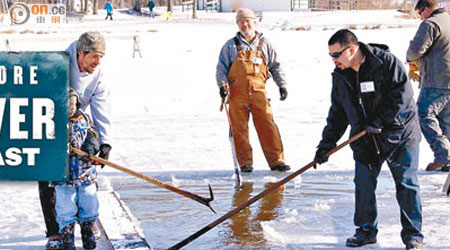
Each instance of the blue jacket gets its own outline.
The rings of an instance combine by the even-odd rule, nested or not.
[[[155,6],[155,4],[153,0],[151,0],[150,2],[149,0],[148,6],[150,11],[153,11],[153,9]]]
[[[107,2],[105,5],[104,9],[106,9],[108,14],[111,14],[113,10],[113,6],[111,2]]]
[[[94,155],[98,153],[99,149],[99,144],[98,135],[89,116],[80,110],[77,110],[73,116],[69,118],[69,144],[74,147],[90,154]],[[91,162],[82,160],[81,156],[75,155],[69,155],[69,181],[67,184],[79,187],[83,183],[91,183],[95,181],[97,173],[95,167]],[[80,177],[84,176],[84,178]]]
[[[375,136],[381,154],[377,154],[374,142],[369,134],[351,144],[355,160],[365,164],[374,163],[394,155],[401,148],[417,146],[421,138],[420,130],[415,102],[413,96],[413,90],[401,61],[389,52],[387,45],[368,45],[360,43],[360,48],[365,57],[364,61],[361,65],[358,73],[351,68],[343,70],[336,67],[332,75],[333,83],[331,97],[331,105],[327,120],[327,124],[323,131],[322,140],[318,147],[329,150],[335,147],[337,142],[343,135],[347,127],[351,126],[350,137],[370,126],[382,129],[382,133]],[[364,86],[374,86],[364,89]]]

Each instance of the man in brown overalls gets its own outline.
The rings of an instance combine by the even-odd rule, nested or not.
[[[273,120],[273,116],[269,101],[266,96],[265,83],[271,75],[279,88],[282,102],[286,99],[287,94],[285,77],[272,44],[260,33],[255,30],[257,21],[254,11],[243,8],[237,11],[236,21],[240,31],[224,45],[221,51],[217,68],[216,77],[220,90],[220,94],[223,99],[229,94],[229,99],[231,123],[237,158],[242,172],[249,172],[253,171],[252,149],[249,142],[248,127],[249,114],[252,113],[254,124],[265,156],[271,170],[284,172],[290,170],[289,166],[284,163],[283,147],[279,131]],[[226,85],[230,86],[228,91]]]

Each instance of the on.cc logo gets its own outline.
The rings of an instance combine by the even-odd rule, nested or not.
[[[27,5],[26,5],[22,3],[15,3],[10,7],[9,12],[11,20],[14,24],[23,24],[27,22],[29,20],[30,16],[30,11]]]

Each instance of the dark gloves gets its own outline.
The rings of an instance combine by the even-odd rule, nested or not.
[[[315,161],[319,164],[322,164],[328,161],[328,156],[326,156],[326,154],[329,150],[323,148],[319,148],[316,152],[314,160]],[[316,166],[313,167],[316,168]]]
[[[225,90],[225,87],[223,86],[221,87],[220,88],[220,95],[223,100],[228,94],[228,90]]]
[[[94,155],[95,155],[99,152],[100,148],[98,137],[95,131],[91,129],[88,129],[87,134],[87,136],[83,145],[80,149],[88,154],[86,155],[81,157],[81,160],[85,162],[93,162],[95,165],[95,160],[92,160]]]
[[[381,130],[383,129],[379,128],[368,126],[366,130],[367,130],[368,133],[373,134],[379,134],[383,131]]]
[[[107,160],[109,159],[110,150],[113,148],[108,144],[103,144],[101,145],[100,146],[100,150],[99,157],[104,159]]]
[[[287,98],[288,94],[287,89],[285,87],[281,87],[279,88],[280,94],[280,100],[283,101]]]
[[[99,157],[104,159],[107,160],[109,159],[110,150],[113,148],[108,144],[103,144],[101,145],[100,146],[100,150]],[[102,169],[104,166],[104,164],[101,164]]]
[[[88,162],[95,163],[95,160],[91,160],[93,156],[92,154],[86,154],[88,155],[81,156],[80,160],[84,162]]]

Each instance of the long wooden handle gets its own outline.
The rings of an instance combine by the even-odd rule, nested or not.
[[[273,184],[268,188],[264,190],[260,193],[234,209],[219,218],[198,231],[182,241],[173,246],[168,249],[170,250],[179,249],[196,239],[213,228],[227,219],[231,217],[236,214],[243,209],[257,201],[264,196],[296,177],[317,164],[317,162],[313,161],[290,175],[279,181]],[[349,144],[357,140],[366,134],[368,132],[365,130],[352,137],[346,141],[327,152],[326,156],[329,156]]]
[[[136,177],[146,181],[154,184],[158,186],[169,190],[194,200],[202,204],[207,206],[212,210],[209,203],[213,200],[210,198],[205,198],[196,194],[191,193],[180,189],[163,182],[156,179],[134,171],[130,169],[111,162],[102,158],[95,156],[90,155],[92,161],[96,161],[102,164],[109,166],[118,170]],[[70,150],[76,154],[82,156],[87,156],[89,155],[85,152],[71,146],[70,145]]]

